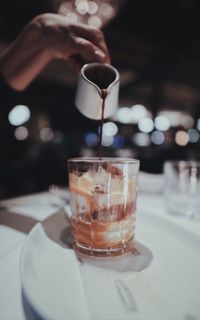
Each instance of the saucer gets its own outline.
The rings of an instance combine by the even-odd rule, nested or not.
[[[191,232],[168,221],[150,212],[141,212],[137,214],[136,229],[137,248],[140,255],[129,255],[111,258],[94,258],[76,254],[73,249],[68,246],[68,234],[70,226],[63,211],[48,218],[43,224],[39,223],[32,229],[25,242],[20,261],[20,268],[23,293],[30,304],[43,319],[64,319],[68,320],[97,319],[105,320],[118,319],[156,320],[177,319],[198,319],[200,312],[199,296],[200,292],[199,281],[200,259],[199,251],[200,243],[200,238]]]

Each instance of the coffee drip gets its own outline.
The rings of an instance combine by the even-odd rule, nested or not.
[[[109,90],[107,89],[111,83],[115,81],[116,76],[115,72],[111,69],[108,69],[107,66],[103,65],[99,65],[94,68],[88,68],[88,70],[84,73],[88,80],[89,80],[96,85],[97,85],[100,90],[100,96],[102,100],[101,109],[101,117],[99,137],[99,158],[101,159],[103,155],[102,144],[103,126],[105,118],[104,115],[105,111],[106,99],[109,93]]]
[[[119,80],[119,74],[117,70],[112,66],[107,64],[95,63],[90,63],[83,66],[81,70],[76,96],[75,103],[80,112],[89,118],[95,120],[101,120],[100,126],[99,153],[99,158],[102,158],[102,140],[103,128],[104,120],[109,117],[113,115],[117,108],[118,104]]]
[[[101,89],[102,104],[101,109],[101,118],[100,129],[99,136],[100,134],[99,145],[99,158],[101,159],[103,155],[102,140],[103,131],[104,117],[105,104],[106,98],[108,94],[108,90],[106,89]]]

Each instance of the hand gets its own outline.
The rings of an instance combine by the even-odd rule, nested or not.
[[[52,58],[56,58],[60,59],[69,60],[74,63],[81,61],[84,63],[91,62],[110,63],[110,59],[107,47],[104,38],[103,32],[98,29],[97,28],[79,23],[75,23],[68,19],[60,15],[54,14],[44,14],[37,17],[32,21],[40,28],[46,48],[50,51]]]
[[[110,63],[109,53],[102,32],[96,28],[78,23],[75,23],[60,15],[54,14],[43,14],[33,19],[24,29],[14,42],[10,45],[0,58],[0,70],[8,84],[15,89],[20,91],[26,88],[30,83],[52,59],[57,59],[68,60],[75,69],[80,68],[81,64],[92,62]]]

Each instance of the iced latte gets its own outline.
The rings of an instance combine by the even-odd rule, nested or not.
[[[105,256],[120,255],[132,249],[134,245],[134,233],[136,204],[137,186],[137,182],[139,167],[139,161],[131,159],[105,158],[102,159],[94,158],[89,159],[79,158],[68,160],[69,170],[69,178],[70,204],[72,212],[72,232],[74,245],[77,250],[83,253],[96,256]]]

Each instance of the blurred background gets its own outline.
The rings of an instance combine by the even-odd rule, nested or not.
[[[71,1],[51,0],[15,0],[11,2],[3,0],[0,5],[0,52],[4,49],[19,33],[30,19],[43,12],[58,12],[66,17],[102,28],[110,51],[113,65],[119,70],[121,79],[119,107],[115,115],[104,123],[102,142],[105,156],[134,157],[141,160],[141,170],[153,173],[162,173],[164,161],[168,159],[200,159],[200,2],[196,0],[165,1],[105,0],[76,0]],[[74,100],[77,83],[77,76],[70,69],[66,62],[53,61],[29,87],[26,91],[19,93],[6,89],[0,91],[0,199],[45,190],[51,185],[67,186],[67,159],[76,156],[98,156],[99,127],[100,123],[86,118],[78,112],[74,104]]]

